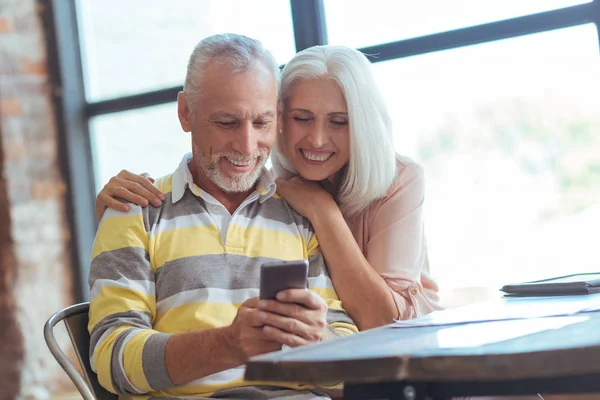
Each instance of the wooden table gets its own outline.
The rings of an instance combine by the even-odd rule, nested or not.
[[[600,392],[600,312],[587,312],[567,317],[550,317],[498,322],[481,322],[458,325],[408,327],[400,328],[391,325],[333,341],[272,353],[251,359],[247,365],[246,378],[252,380],[287,381],[321,384],[344,382],[344,399],[403,399],[407,400],[444,399],[456,396],[466,396]],[[514,332],[531,330],[533,326],[551,326],[569,324],[512,338]],[[485,344],[487,336],[497,341]]]

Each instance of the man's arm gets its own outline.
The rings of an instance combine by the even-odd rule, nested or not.
[[[173,335],[166,346],[166,364],[168,372],[174,384],[178,385],[241,365],[253,356],[281,349],[281,344],[268,338],[263,331],[264,324],[259,320],[258,298],[253,298],[244,302],[240,307],[233,322],[230,326],[185,334]]]
[[[268,340],[262,332],[262,324],[258,322],[257,300],[249,300],[241,306],[233,324],[228,327],[185,334],[171,335],[152,330],[152,322],[156,316],[155,275],[149,256],[149,247],[142,209],[133,205],[128,213],[107,210],[99,227],[94,245],[90,275],[90,359],[93,370],[97,373],[102,386],[113,393],[130,396],[168,388],[243,364],[248,356],[278,349],[280,344]]]

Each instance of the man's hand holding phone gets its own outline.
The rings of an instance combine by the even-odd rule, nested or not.
[[[231,347],[237,350],[237,357],[240,363],[245,363],[248,358],[281,349],[281,343],[271,338],[263,331],[264,323],[260,321],[259,314],[261,312],[258,307],[259,303],[259,298],[255,297],[245,301],[239,308],[232,324],[229,326],[227,338]]]
[[[329,331],[326,318],[328,308],[326,302],[316,293],[305,288],[284,289],[276,294],[276,300],[260,300],[258,305],[259,311],[258,316],[260,322],[264,324],[263,331],[267,337],[283,345],[293,347],[321,341],[327,336]]]

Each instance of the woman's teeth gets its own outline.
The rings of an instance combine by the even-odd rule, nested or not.
[[[331,157],[333,153],[329,153],[313,154],[308,152],[302,151],[303,156],[307,159],[311,161],[315,161],[320,162],[324,161]]]

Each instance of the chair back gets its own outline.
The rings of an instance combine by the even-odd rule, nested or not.
[[[49,318],[44,327],[44,336],[49,349],[55,358],[73,382],[82,396],[84,400],[117,400],[118,396],[109,392],[100,385],[96,374],[92,371],[89,359],[90,337],[88,331],[88,319],[89,303],[82,303],[71,306],[59,311]],[[83,378],[82,376],[60,348],[54,335],[53,328],[59,321],[64,321],[70,338],[83,373]]]

